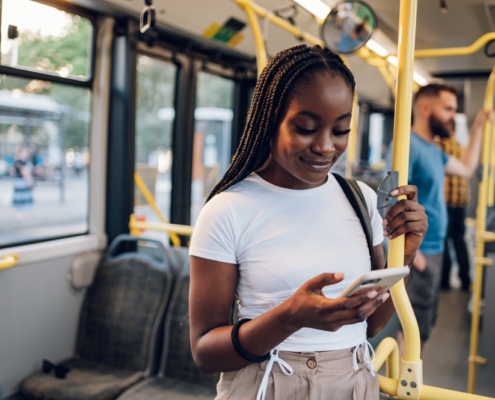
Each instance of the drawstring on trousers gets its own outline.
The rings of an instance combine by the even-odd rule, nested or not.
[[[275,348],[270,353],[270,357],[266,366],[264,374],[257,394],[256,400],[264,400],[266,396],[267,392],[269,377],[274,364],[277,363],[284,374],[289,376],[293,374],[293,369],[288,363],[279,357],[279,349]],[[354,371],[359,371],[358,358],[358,349],[362,347],[364,355],[363,362],[374,378],[375,374],[373,364],[372,364],[375,357],[374,349],[368,341],[366,341],[353,348],[352,358]]]
[[[284,374],[289,376],[293,374],[293,370],[291,366],[286,362],[279,357],[279,351],[277,347],[270,352],[270,357],[265,370],[256,399],[257,400],[264,400],[266,396],[269,378],[271,372],[273,367],[274,363],[277,363]]]
[[[358,354],[357,354],[359,347],[363,347],[364,357],[363,361],[373,377],[376,375],[374,370],[373,363],[375,356],[374,349],[367,340],[359,345],[354,348],[352,357],[353,361],[353,366],[355,371],[358,371],[359,368],[358,363]],[[372,357],[370,357],[370,352],[371,350]]]

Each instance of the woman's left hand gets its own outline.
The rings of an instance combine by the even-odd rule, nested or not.
[[[413,185],[406,185],[398,188],[391,192],[392,196],[396,197],[401,195],[405,195],[406,199],[401,200],[393,206],[384,219],[383,224],[385,228],[384,236],[393,239],[405,233],[405,240],[404,261],[406,265],[412,263],[417,252],[423,240],[428,227],[427,217],[424,207],[417,202],[417,187]]]

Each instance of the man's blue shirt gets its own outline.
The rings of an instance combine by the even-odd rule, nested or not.
[[[428,229],[420,249],[424,254],[437,254],[443,252],[448,220],[447,211],[444,194],[444,180],[445,176],[444,167],[448,160],[448,157],[438,146],[431,142],[427,142],[413,132],[411,133],[409,163],[409,184],[417,186],[418,192],[418,202],[425,207],[425,210],[428,217]],[[391,160],[392,146],[390,146],[387,155],[387,167],[391,169]]]

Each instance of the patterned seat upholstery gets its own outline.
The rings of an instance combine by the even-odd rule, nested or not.
[[[75,357],[65,362],[71,368],[65,379],[55,378],[53,374],[36,373],[26,379],[21,386],[22,394],[31,399],[70,400],[109,400],[115,398],[126,389],[146,377],[152,372],[156,350],[156,340],[170,295],[172,282],[172,275],[166,263],[160,264],[148,256],[136,253],[126,253],[117,257],[105,258],[97,269],[93,284],[88,290],[82,306]]]
[[[166,321],[164,349],[160,369],[158,376],[147,379],[129,389],[120,396],[118,400],[151,400],[155,399],[166,400],[172,399],[189,400],[213,400],[216,395],[216,385],[219,379],[219,374],[208,375],[201,372],[196,366],[193,360],[190,346],[189,333],[188,301],[189,289],[189,266],[187,261],[176,282],[170,307],[167,312]]]

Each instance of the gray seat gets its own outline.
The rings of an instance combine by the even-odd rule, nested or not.
[[[71,369],[64,380],[56,378],[53,373],[48,374],[38,372],[27,378],[21,385],[22,394],[31,399],[70,400],[109,400],[115,398],[126,389],[151,374],[154,368],[158,334],[170,296],[172,283],[172,274],[165,259],[160,263],[146,255],[138,253],[126,253],[118,255],[110,250],[117,248],[112,245],[96,271],[93,283],[86,293],[81,312],[75,356],[64,363]]]
[[[196,366],[193,360],[190,346],[189,333],[188,301],[189,291],[189,264],[186,262],[176,282],[173,293],[171,303],[166,315],[164,349],[159,372],[157,376],[148,378],[127,390],[117,399],[122,400],[151,400],[155,399],[166,400],[178,399],[185,400],[213,400],[216,395],[216,385],[219,379],[219,374],[208,375],[201,372]]]

